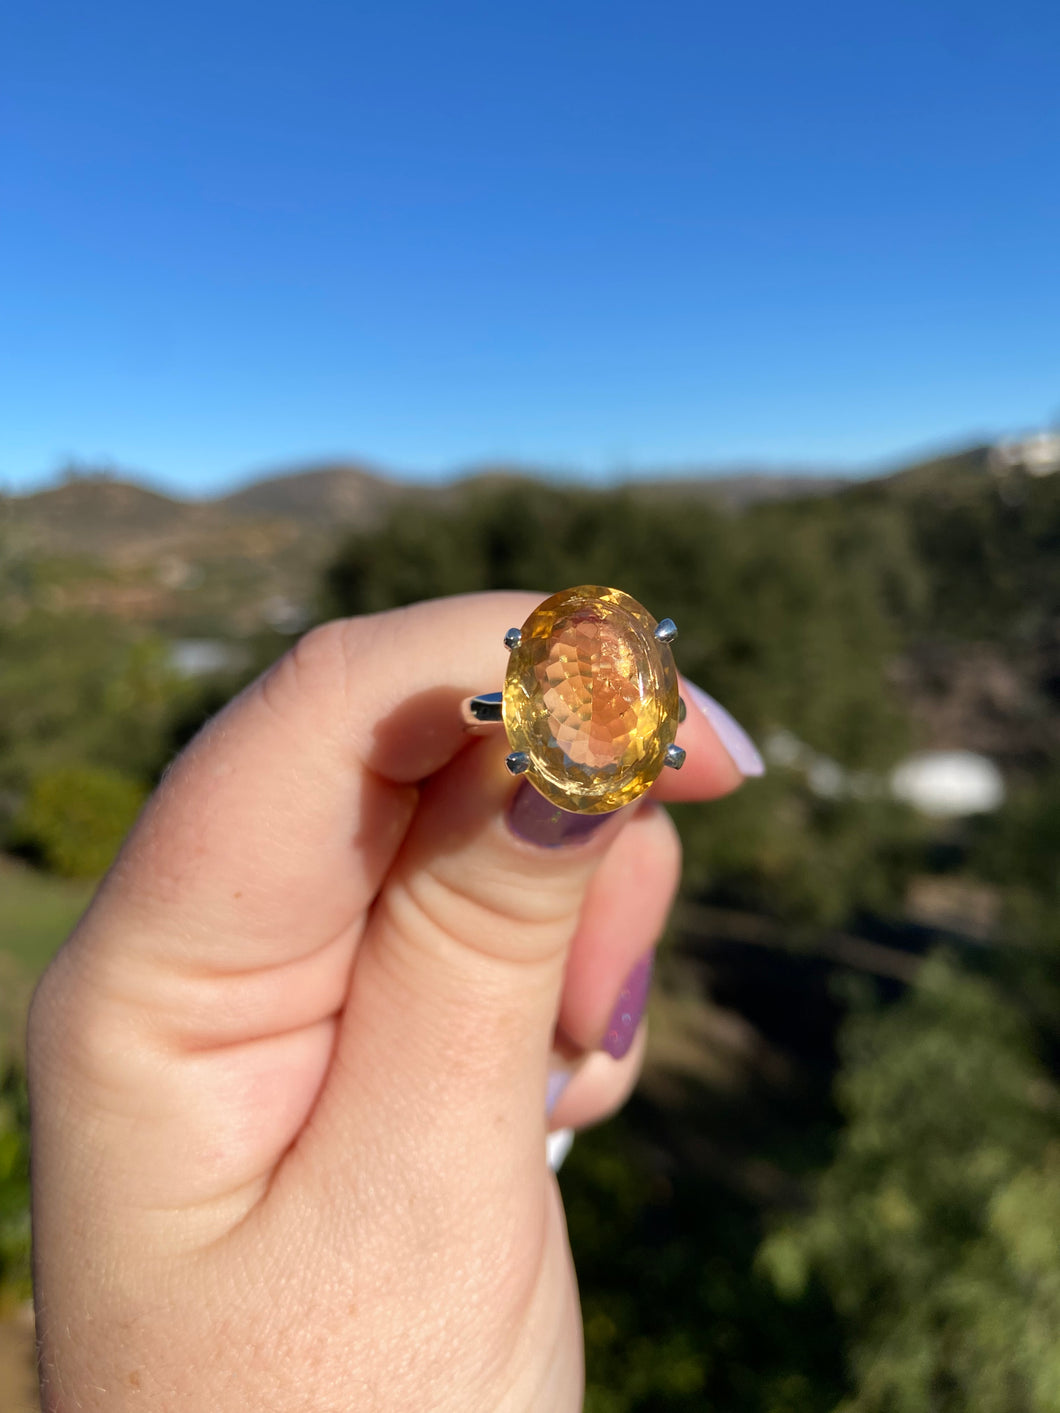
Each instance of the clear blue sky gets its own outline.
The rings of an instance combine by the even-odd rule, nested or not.
[[[921,447],[1045,423],[1060,410],[1060,4],[1043,3],[769,3],[398,0],[271,3],[35,2],[4,7],[0,36],[0,486],[29,486],[69,459],[110,462],[197,491],[285,461],[347,455],[424,476],[499,457],[592,471],[742,461],[865,465]]]

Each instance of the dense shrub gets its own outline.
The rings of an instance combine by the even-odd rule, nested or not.
[[[761,1261],[780,1291],[799,1296],[811,1274],[821,1277],[848,1328],[851,1371],[858,1391],[844,1413],[1056,1413],[1060,1400],[1060,1105],[1035,1052],[1027,1023],[994,985],[933,957],[906,999],[886,1011],[855,1016],[845,1026],[837,1093],[847,1120],[832,1163],[820,1180],[815,1211],[775,1232],[762,1248]]]
[[[12,826],[12,845],[38,860],[46,868],[68,877],[92,877],[105,872],[143,803],[145,792],[139,783],[116,771],[88,766],[70,766],[40,773],[34,780]]]

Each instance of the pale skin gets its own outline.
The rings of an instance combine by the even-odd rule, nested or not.
[[[41,982],[29,1021],[36,1285],[45,1413],[194,1410],[204,1413],[577,1413],[583,1385],[579,1304],[557,1184],[544,1163],[545,1128],[592,1124],[619,1106],[637,1078],[644,1036],[620,1062],[597,1049],[627,972],[657,941],[679,874],[677,837],[665,812],[648,803],[621,810],[585,842],[547,850],[514,837],[504,815],[517,783],[504,769],[504,732],[473,738],[460,727],[459,701],[502,681],[505,629],[523,622],[541,596],[496,594],[446,600],[318,628],[210,723],[165,776],[84,918]],[[692,709],[679,734],[688,762],[654,786],[652,799],[711,799],[742,780],[705,718]],[[543,1113],[547,1074],[560,1058],[576,1071],[549,1122]]]

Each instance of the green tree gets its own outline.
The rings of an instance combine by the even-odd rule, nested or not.
[[[898,648],[897,622],[921,592],[902,516],[887,506],[845,509],[816,500],[729,514],[688,493],[649,494],[644,488],[597,492],[518,482],[455,490],[444,508],[403,506],[372,531],[351,536],[325,575],[326,613],[369,613],[438,594],[517,587],[541,594],[580,583],[610,584],[630,592],[660,617],[669,615],[680,625],[677,654],[681,671],[719,697],[759,740],[781,728],[849,773],[876,773],[863,793],[823,800],[808,787],[805,771],[780,770],[711,813],[679,812],[687,852],[689,885],[701,891],[720,890],[727,902],[763,909],[793,921],[838,923],[860,907],[893,908],[900,897],[916,833],[910,813],[882,800],[880,774],[901,754],[909,738],[907,723],[888,681],[888,670]]]
[[[30,779],[43,770],[86,763],[114,769],[146,779],[158,765],[160,745],[175,707],[187,689],[169,669],[165,642],[99,615],[66,614],[35,610],[0,623],[0,792],[15,798],[24,792]]]
[[[115,771],[89,766],[70,766],[40,773],[33,781],[12,826],[9,843],[33,856],[51,871],[69,877],[96,877],[106,870],[135,819],[147,793],[139,783]]]
[[[1060,1404],[1060,1226],[1060,1108],[1021,1014],[990,982],[960,972],[940,956],[924,965],[919,982],[902,1002],[879,1014],[862,1014],[848,1021],[842,1037],[838,1097],[846,1119],[833,1162],[820,1179],[815,1209],[777,1229],[760,1250],[760,1263],[781,1291],[798,1296],[813,1273],[822,1278],[848,1328],[851,1367],[857,1393],[841,1407],[849,1413],[1052,1413]]]

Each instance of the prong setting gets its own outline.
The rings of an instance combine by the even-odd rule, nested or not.
[[[500,724],[503,720],[503,695],[500,691],[480,694],[472,698],[466,703],[465,718],[470,724]]]
[[[654,633],[654,637],[656,641],[667,644],[671,643],[676,639],[678,632],[677,626],[671,618],[665,618],[658,623]]]
[[[678,722],[683,723],[687,715],[687,707],[684,698],[679,696],[678,701]]]
[[[504,636],[504,645],[510,652],[517,648],[521,642],[522,634],[521,629],[517,627],[513,627],[506,632]]]
[[[505,766],[511,774],[516,776],[526,773],[531,763],[529,753],[521,751],[515,751],[508,754],[505,759]]]
[[[675,770],[680,770],[685,762],[687,753],[685,749],[674,744],[670,744],[667,748],[664,759],[664,765]]]

